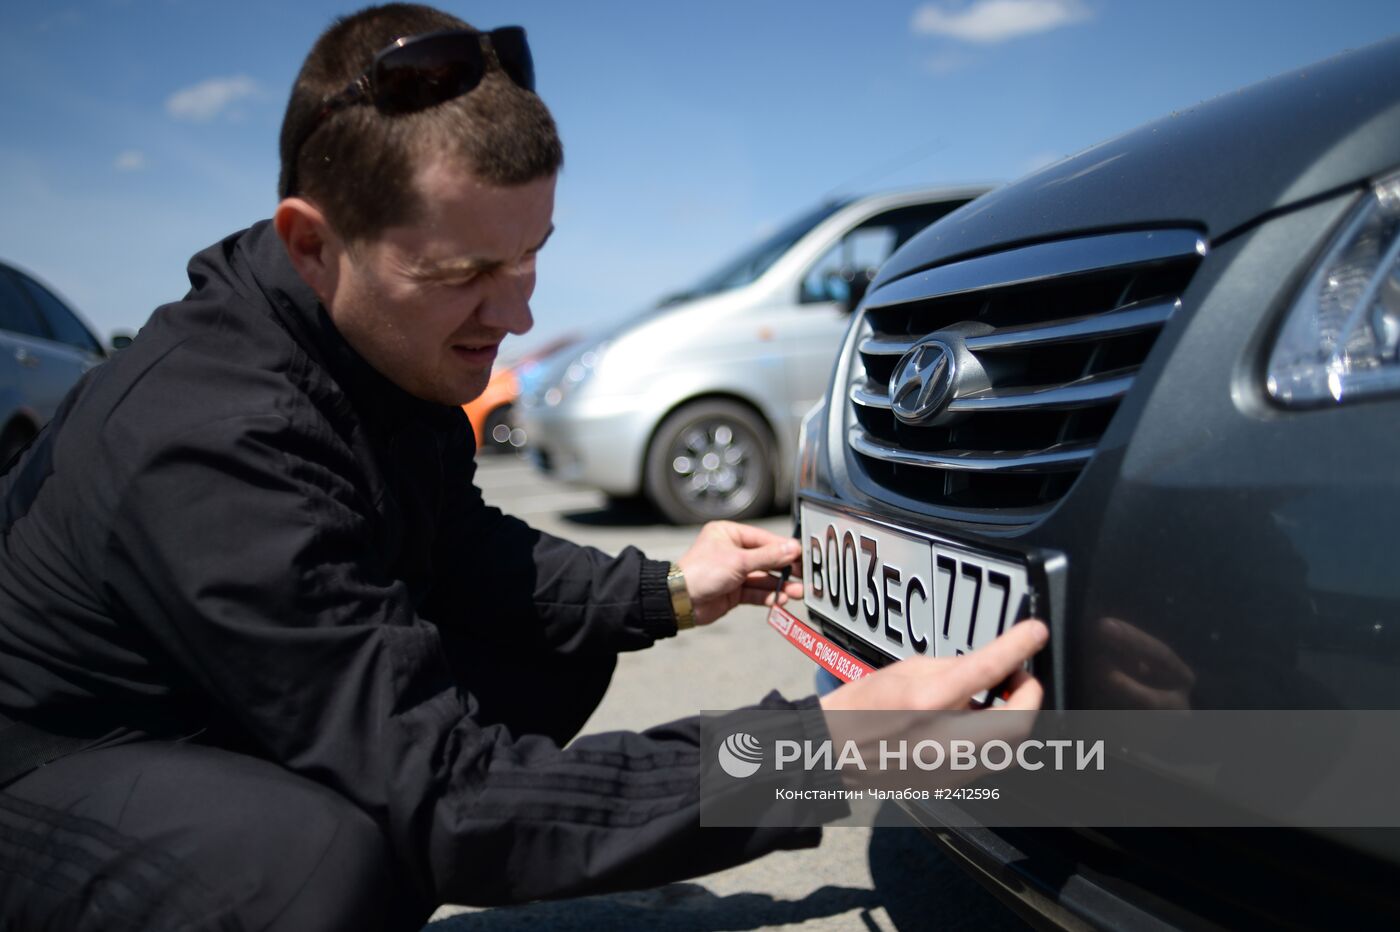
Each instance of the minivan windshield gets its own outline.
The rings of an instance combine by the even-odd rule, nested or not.
[[[790,247],[821,222],[849,203],[850,199],[830,201],[786,224],[777,231],[704,277],[691,288],[668,296],[659,303],[661,307],[734,289],[752,283],[778,260]]]

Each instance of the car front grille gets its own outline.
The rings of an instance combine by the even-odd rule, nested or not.
[[[1060,499],[1093,456],[1100,439],[1161,330],[1180,305],[1179,298],[1207,248],[1198,232],[1178,229],[1108,234],[1043,243],[952,263],[895,280],[869,295],[858,327],[847,392],[846,439],[860,482],[873,495],[912,506],[1028,519]],[[890,380],[908,354],[931,339],[956,349],[961,362],[950,395],[933,416],[912,424],[894,416]]]

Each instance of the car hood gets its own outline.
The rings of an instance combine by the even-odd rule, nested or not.
[[[976,200],[913,238],[887,262],[874,286],[948,260],[1035,241],[1114,228],[1183,225],[1199,228],[1212,240],[1218,241],[1261,215],[1359,182],[1400,165],[1400,39],[1396,37],[1192,106],[1074,155]]]

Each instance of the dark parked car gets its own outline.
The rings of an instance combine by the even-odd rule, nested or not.
[[[75,312],[34,277],[0,262],[0,470],[29,441],[55,411],[62,398],[83,373],[106,358],[103,346]]]
[[[1083,152],[972,202],[915,237],[884,265],[851,323],[826,401],[803,422],[796,498],[806,559],[808,617],[832,640],[875,665],[917,651],[952,655],[978,646],[1030,611],[1048,619],[1053,639],[1036,663],[1049,708],[1400,709],[1400,355],[1400,39],[1393,39],[1192,107]],[[1099,927],[1333,927],[1400,924],[1400,839],[1391,831],[949,829],[915,803],[911,811],[951,853],[1026,915],[1046,923]],[[852,600],[849,580],[887,580],[892,566],[908,629],[866,625],[865,589]]]

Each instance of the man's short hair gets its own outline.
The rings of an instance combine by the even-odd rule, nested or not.
[[[308,125],[318,119],[324,100],[342,90],[371,64],[376,53],[398,38],[452,29],[473,29],[458,18],[427,6],[397,3],[367,8],[335,21],[319,38],[308,55],[294,84],[280,134],[281,171],[279,196],[301,195],[317,204],[338,233],[351,241],[371,240],[387,227],[411,221],[421,209],[412,178],[427,159],[438,155],[457,160],[481,182],[502,187],[516,186],[556,174],[562,163],[562,148],[554,121],[538,96],[515,85],[492,57],[482,82],[468,93],[420,112],[387,116],[369,104],[351,106],[330,115],[304,141],[298,154],[291,150]],[[297,191],[288,191],[294,159]]]

